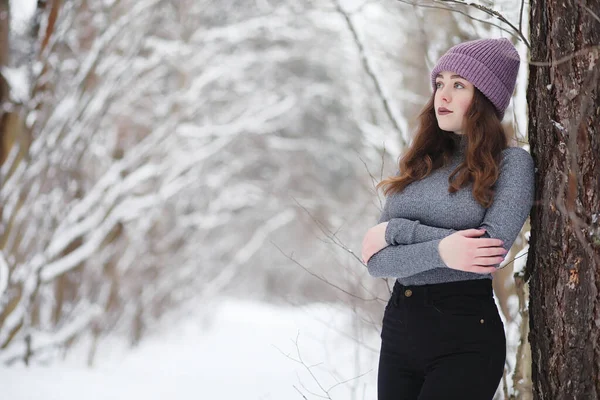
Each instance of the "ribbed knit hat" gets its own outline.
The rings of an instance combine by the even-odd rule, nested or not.
[[[436,75],[443,71],[450,71],[459,74],[471,83],[485,95],[496,108],[499,119],[502,120],[514,89],[519,68],[520,61],[518,52],[509,40],[505,38],[499,39],[482,39],[464,42],[452,47],[441,57],[432,71],[431,78],[434,91],[436,90]]]

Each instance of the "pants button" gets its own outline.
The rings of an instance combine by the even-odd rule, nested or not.
[[[410,289],[406,289],[404,293],[406,297],[408,297],[412,296],[412,291]]]

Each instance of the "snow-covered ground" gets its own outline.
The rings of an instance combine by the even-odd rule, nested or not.
[[[225,300],[214,312],[210,330],[200,328],[207,323],[204,319],[189,318],[178,326],[171,327],[168,334],[147,339],[133,351],[124,351],[121,346],[115,346],[110,354],[104,348],[98,358],[98,366],[92,369],[81,367],[82,361],[74,357],[58,365],[31,368],[15,367],[0,369],[1,398],[13,400],[90,400],[103,399],[120,400],[145,399],[257,399],[303,399],[301,392],[309,399],[317,399],[324,394],[302,364],[292,360],[285,355],[298,359],[296,340],[305,365],[317,365],[311,369],[321,385],[326,389],[340,382],[362,375],[358,378],[337,386],[330,391],[331,399],[372,399],[376,397],[376,380],[379,338],[376,328],[362,334],[361,345],[357,345],[350,312],[324,305],[314,305],[298,308],[282,308],[264,304]]]

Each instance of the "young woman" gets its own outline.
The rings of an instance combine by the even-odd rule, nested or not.
[[[378,186],[385,186],[386,202],[378,224],[367,232],[362,242],[362,256],[372,277],[396,277],[393,293],[384,311],[378,377],[378,399],[459,400],[483,400],[492,399],[502,377],[506,355],[506,342],[504,328],[493,297],[492,274],[500,265],[528,217],[534,198],[534,161],[527,151],[518,147],[509,147],[501,122],[513,91],[519,66],[519,55],[508,39],[484,39],[457,44],[441,57],[431,74],[434,94],[420,115],[420,125],[410,146],[400,160],[397,175],[381,181]]]

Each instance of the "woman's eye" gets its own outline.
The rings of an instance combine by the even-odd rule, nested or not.
[[[462,83],[458,82],[455,82],[454,87],[457,88],[465,88],[465,87]],[[440,88],[442,86],[442,82],[436,82],[436,88]]]

